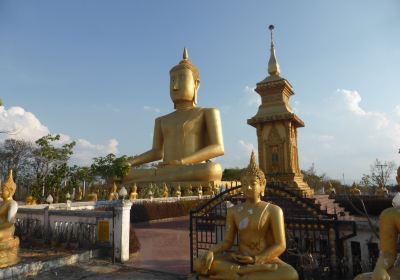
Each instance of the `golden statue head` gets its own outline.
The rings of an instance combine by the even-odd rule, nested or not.
[[[5,200],[12,198],[16,190],[16,184],[13,179],[13,173],[12,169],[10,169],[7,180],[2,184],[2,192],[1,197]]]
[[[264,195],[265,186],[266,180],[265,176],[262,170],[260,170],[257,164],[255,156],[254,151],[252,151],[250,162],[245,172],[242,176],[240,180],[242,185],[242,191],[247,198],[251,198],[258,199],[259,197]]]
[[[176,102],[185,101],[192,101],[194,106],[197,104],[197,92],[199,88],[200,84],[200,74],[198,69],[192,63],[189,59],[187,50],[188,49],[184,48],[183,58],[178,65],[174,66],[170,71],[170,94],[171,98],[176,106]]]

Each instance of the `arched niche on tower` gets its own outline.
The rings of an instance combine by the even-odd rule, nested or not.
[[[285,136],[280,134],[284,133],[283,125],[281,130],[277,125],[273,125],[266,131],[267,135],[264,139],[263,143],[265,158],[267,165],[266,165],[268,169],[265,171],[268,173],[283,173],[285,169]]]

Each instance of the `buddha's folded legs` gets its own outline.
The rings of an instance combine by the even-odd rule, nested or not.
[[[5,240],[7,240],[14,237],[15,226],[13,225],[8,227],[1,229],[0,231],[0,243]]]
[[[393,268],[389,270],[388,273],[390,276],[390,280],[400,280],[400,268]],[[368,272],[370,273],[365,273],[357,275],[354,279],[355,280],[374,280],[372,277],[372,272]]]
[[[196,164],[192,165],[171,166],[165,166],[157,168],[145,169],[132,169],[130,173],[124,178],[124,183],[139,182],[146,182],[151,181],[155,182],[190,181],[217,181],[221,180],[222,174],[222,169],[220,165],[216,163],[210,162],[205,163]]]
[[[278,259],[273,262],[277,265],[277,266],[276,270],[261,271],[243,275],[240,279],[243,280],[266,280],[264,279],[273,280],[298,280],[299,278],[297,271],[291,266],[288,264],[279,259]]]
[[[226,256],[216,256],[212,264],[210,269],[207,273],[209,278],[207,279],[222,279],[231,280],[235,279],[246,280],[298,280],[299,276],[294,268],[277,258],[273,263],[256,265],[241,265],[234,261],[229,256],[225,255]],[[201,267],[200,262],[197,266]]]

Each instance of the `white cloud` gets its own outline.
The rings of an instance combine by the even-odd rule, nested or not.
[[[155,113],[160,113],[160,109],[155,107],[149,106],[143,106],[143,110]]]
[[[400,105],[396,105],[394,111],[396,115],[400,117]]]
[[[35,115],[30,112],[26,111],[21,107],[12,107],[7,110],[4,106],[0,106],[0,131],[14,131],[15,133],[8,135],[4,134],[0,135],[0,140],[3,140],[7,138],[22,139],[34,141],[41,137],[50,133],[48,128],[42,124],[36,117]]]
[[[369,167],[375,159],[398,161],[397,151],[400,146],[400,123],[394,118],[392,111],[384,112],[368,109],[363,104],[362,94],[356,91],[341,89],[330,95],[316,107],[307,109],[310,113],[305,129],[299,129],[299,144],[301,168],[305,169],[314,162],[317,169],[327,173],[331,177],[338,179],[345,173],[346,181],[360,180],[362,173],[369,173]],[[365,100],[366,104],[371,100]],[[367,104],[370,108],[373,104]]]
[[[252,143],[248,143],[242,140],[239,140],[238,143],[242,151],[246,156],[250,157],[251,152],[252,152],[254,149],[255,151],[254,146]]]
[[[371,111],[367,111],[360,107],[360,103],[362,99],[360,95],[357,91],[354,91],[342,89],[338,89],[337,91],[344,96],[345,102],[349,111],[355,115],[361,117],[369,119],[378,129],[384,128],[388,126],[390,122],[387,116],[383,113]]]
[[[255,91],[255,87],[252,87],[246,86],[244,90],[245,94],[246,94],[247,104],[250,106],[259,106],[261,103],[261,98]]]
[[[0,141],[3,141],[8,138],[21,139],[28,141],[35,141],[41,137],[53,133],[45,126],[44,126],[34,114],[20,107],[12,107],[6,110],[4,106],[0,106],[0,131],[14,131],[17,133],[9,134],[0,134]],[[59,132],[60,136],[59,146],[76,140],[76,145],[74,148],[74,153],[71,158],[71,163],[81,165],[89,165],[94,157],[104,156],[110,153],[118,154],[118,141],[115,139],[111,139],[105,144],[94,144],[85,139],[77,138],[79,139],[74,139],[70,136]]]
[[[118,140],[114,139],[109,140],[107,144],[103,145],[104,144],[94,144],[84,139],[76,139],[76,145],[74,148],[74,153],[71,158],[71,163],[79,165],[88,165],[92,163],[92,158],[100,156],[104,156],[110,153],[114,153],[114,154],[118,153]]]

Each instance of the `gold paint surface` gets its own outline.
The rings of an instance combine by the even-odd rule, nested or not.
[[[163,160],[155,169],[136,169],[132,168],[130,174],[124,179],[125,183],[138,182],[210,181],[221,181],[222,171],[220,164],[209,162],[210,159],[223,155],[224,151],[221,120],[219,110],[212,108],[205,108],[197,107],[197,96],[200,84],[199,71],[191,62],[185,48],[183,59],[180,63],[172,68],[170,72],[170,96],[176,110],[169,114],[160,117],[155,120],[152,149],[133,158],[130,163],[132,167],[159,160]]]
[[[224,241],[211,247],[204,256],[194,260],[194,270],[201,275],[202,279],[244,279],[257,280],[261,279],[270,280],[295,280],[299,279],[296,270],[278,258],[286,249],[285,225],[284,221],[283,212],[281,208],[271,203],[261,201],[261,196],[264,191],[265,182],[266,180],[264,174],[258,167],[255,161],[255,156],[253,151],[251,158],[250,163],[244,175],[241,179],[242,191],[246,199],[244,203],[238,204],[228,209],[226,220],[226,231]],[[237,234],[239,235],[239,245],[237,250],[230,253]]]
[[[15,227],[15,216],[18,208],[18,204],[13,200],[13,196],[16,190],[16,185],[13,179],[12,169],[10,171],[7,179],[2,185],[1,192],[1,196],[3,200],[0,205],[0,268],[3,268],[17,264],[19,261],[19,257],[18,255],[20,242],[18,237],[14,237]]]
[[[100,242],[108,242],[110,241],[109,228],[109,221],[103,220],[102,220],[98,222],[98,237]]]

